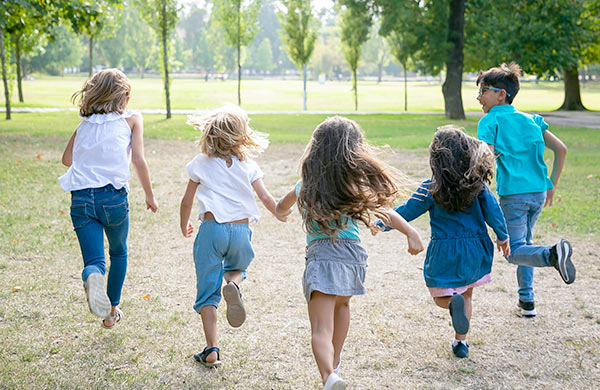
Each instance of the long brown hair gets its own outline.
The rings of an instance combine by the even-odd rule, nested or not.
[[[260,153],[265,150],[268,146],[267,134],[256,131],[250,128],[248,115],[241,107],[230,104],[216,109],[200,117],[188,117],[187,123],[193,126],[196,130],[200,130],[202,134],[198,144],[202,152],[208,156],[221,158],[229,162],[232,156],[235,156],[238,160],[243,161],[249,156],[253,156]]]
[[[348,218],[359,220],[368,225],[370,221],[370,212],[387,222],[387,217],[382,211],[392,206],[398,192],[394,177],[389,167],[375,158],[372,149],[366,142],[360,128],[356,122],[336,115],[327,119],[317,126],[301,160],[301,169],[302,183],[298,198],[298,205],[305,214],[304,225],[308,232],[315,233],[314,221],[322,232],[334,238],[337,228],[345,228],[344,221]]]
[[[72,102],[76,104],[79,100],[80,115],[86,117],[95,114],[102,114],[114,112],[122,114],[126,108],[127,100],[131,91],[131,85],[126,75],[118,69],[105,69],[95,74],[85,82],[81,90],[74,93],[71,98]]]
[[[447,210],[454,212],[463,211],[470,207],[486,182],[490,183],[493,173],[493,166],[494,162],[492,154],[488,146],[484,143],[466,134],[461,129],[448,124],[437,129],[430,147],[430,164],[432,172],[432,181],[431,190],[434,201]]]

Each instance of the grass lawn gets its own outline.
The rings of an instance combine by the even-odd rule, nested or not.
[[[242,80],[242,106],[248,110],[285,111],[302,111],[302,84],[300,80],[254,80]],[[204,109],[216,107],[226,103],[237,103],[237,80],[204,82],[204,79],[174,77],[172,81],[171,96],[171,109]],[[69,100],[72,93],[81,88],[85,78],[80,76],[53,77],[41,76],[34,80],[24,82],[25,103],[17,103],[16,90],[12,96],[14,107],[73,107]],[[400,82],[381,82],[361,81],[358,86],[359,110],[373,112],[404,111],[404,84]],[[308,102],[308,110],[348,112],[354,111],[354,105],[350,82],[331,81],[321,84],[315,81],[309,81],[307,86]],[[517,109],[525,111],[548,111],[557,109],[562,103],[564,94],[561,82],[523,82],[521,90],[514,104]],[[410,82],[408,86],[408,111],[445,111],[440,81]],[[132,95],[130,107],[136,109],[164,109],[164,96],[162,82],[159,78],[132,78]],[[589,109],[600,110],[600,83],[590,83],[581,84],[582,101]],[[474,81],[463,82],[462,87],[464,110],[480,111],[480,106],[476,99],[477,90]]]
[[[185,240],[179,231],[179,203],[187,181],[184,165],[199,151],[192,141],[199,137],[180,114],[167,122],[162,115],[145,115],[146,155],[160,212],[154,214],[143,210],[143,191],[132,173],[130,200],[129,266],[122,297],[123,321],[111,332],[100,328],[100,320],[88,313],[80,277],[82,259],[69,216],[70,197],[60,189],[56,179],[67,170],[60,163],[63,148],[79,121],[74,111],[43,114],[15,114],[12,121],[0,121],[0,389],[242,389],[304,390],[321,388],[310,348],[310,329],[300,285],[304,263],[304,238],[297,210],[285,225],[278,222],[260,205],[263,217],[253,228],[253,245],[257,255],[242,286],[249,319],[239,330],[226,326],[223,305],[219,307],[219,339],[223,366],[217,370],[202,369],[191,357],[205,346],[201,322],[191,307],[195,297],[195,277],[192,256],[193,240]],[[449,344],[453,336],[447,312],[434,306],[421,276],[424,254],[414,257],[406,255],[406,240],[397,232],[371,237],[364,228],[361,237],[369,255],[367,294],[352,299],[352,319],[342,361],[342,375],[353,389],[541,388],[594,389],[600,381],[600,304],[598,299],[600,211],[600,131],[585,128],[555,127],[551,130],[570,147],[557,195],[562,199],[541,214],[534,241],[549,244],[564,236],[573,241],[578,271],[576,283],[566,286],[553,268],[536,271],[536,306],[540,315],[534,319],[517,318],[514,312],[516,298],[515,267],[496,256],[493,272],[494,282],[477,289],[469,339],[470,359],[452,359]],[[363,128],[370,142],[382,146],[382,157],[418,181],[428,176],[427,148],[436,127],[448,122],[443,116],[391,115],[352,115]],[[291,189],[297,177],[297,161],[311,133],[325,115],[253,115],[252,126],[269,133],[272,145],[258,160],[270,190],[277,199]],[[426,216],[414,223],[426,243],[429,234]],[[475,118],[458,123],[473,135],[477,129]]]

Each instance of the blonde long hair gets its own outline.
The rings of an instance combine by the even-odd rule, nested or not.
[[[249,125],[249,118],[246,112],[240,107],[233,105],[226,105],[210,112],[200,117],[188,116],[187,124],[191,125],[197,130],[201,131],[202,135],[198,143],[202,152],[208,156],[221,158],[229,162],[233,155],[240,161],[244,161],[249,157],[253,157],[262,152],[268,147],[268,134],[262,133],[251,129]]]
[[[374,157],[374,151],[367,143],[357,123],[344,117],[337,116],[328,118],[316,128],[301,160],[301,169],[302,183],[298,198],[298,205],[305,214],[304,225],[307,232],[314,232],[315,228],[312,221],[317,224],[321,231],[333,238],[335,237],[337,228],[345,228],[346,218],[360,220],[368,226],[371,212],[385,222],[390,222],[384,210],[392,206],[398,194],[394,170]]]
[[[102,70],[91,76],[84,84],[81,90],[77,91],[72,95],[71,100],[74,104],[78,104],[80,108],[79,112],[81,116],[86,117],[95,114],[102,114],[114,112],[122,114],[127,106],[127,100],[130,95],[131,89],[131,85],[129,80],[125,74],[119,70],[114,68]]]

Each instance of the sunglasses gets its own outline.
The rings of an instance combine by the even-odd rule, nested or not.
[[[495,87],[483,86],[479,88],[478,97],[482,97],[487,90],[498,91],[505,91],[505,92],[508,97],[512,96],[504,89],[498,88]]]

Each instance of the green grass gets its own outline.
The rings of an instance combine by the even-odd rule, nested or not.
[[[543,213],[538,228],[547,232],[564,233],[597,234],[600,230],[598,219],[600,212],[600,175],[597,168],[600,164],[600,132],[592,129],[565,127],[553,127],[552,131],[568,145],[569,151],[557,194],[561,200]],[[0,169],[0,198],[4,207],[7,211],[8,225],[1,228],[8,235],[17,222],[11,219],[11,212],[8,208],[11,197],[20,195],[12,192],[12,185],[29,183],[33,186],[39,179],[51,183],[63,171],[58,162],[38,161],[35,155],[25,156],[15,159],[9,152],[20,148],[21,144],[38,144],[42,147],[61,148],[78,124],[76,113],[61,112],[41,114],[15,114],[13,120],[0,122],[0,134],[12,133],[23,137],[4,137],[0,149],[2,153]],[[421,150],[425,153],[436,127],[449,123],[442,115],[393,115],[381,114],[348,116],[358,122],[364,130],[369,141],[377,145],[388,145],[395,148]],[[298,143],[300,149],[308,141],[313,130],[326,116],[313,114],[280,115],[252,115],[251,125],[256,129],[270,134],[270,140],[274,143]],[[177,114],[169,121],[161,115],[145,115],[145,135],[149,138],[192,141],[198,138],[199,133],[185,123],[187,117]],[[476,118],[453,123],[465,128],[469,134],[476,135]],[[552,155],[549,151],[545,157],[550,168]]]
[[[302,111],[302,84],[299,79],[281,80],[277,79],[261,80],[242,80],[242,106],[248,110],[285,111]],[[172,79],[171,96],[171,109],[206,109],[237,101],[237,80],[204,82],[203,78],[182,78],[176,77]],[[73,107],[69,100],[71,95],[82,86],[85,78],[81,76],[55,77],[42,76],[30,81],[24,82],[25,103],[18,103],[16,91],[12,94],[14,107]],[[360,81],[358,85],[359,110],[375,112],[404,111],[404,84],[398,81],[377,83],[372,81]],[[350,82],[329,81],[324,84],[309,80],[307,88],[309,110],[348,112],[354,111],[354,106]],[[558,109],[563,100],[563,84],[559,82],[545,82],[537,84],[533,82],[523,82],[521,90],[514,104],[518,109],[526,111],[546,111]],[[408,111],[444,111],[444,103],[439,80],[425,82],[410,82],[408,88]],[[164,109],[163,83],[157,78],[132,78],[132,95],[130,107],[136,109]],[[589,109],[600,110],[600,83],[591,83],[581,84],[581,91],[583,102]],[[480,106],[476,99],[477,90],[474,81],[463,82],[462,91],[464,110],[480,111]]]

